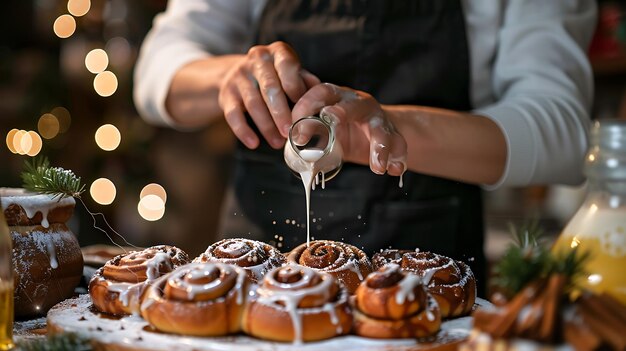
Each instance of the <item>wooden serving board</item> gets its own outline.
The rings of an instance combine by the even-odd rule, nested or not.
[[[49,311],[47,317],[47,327],[50,334],[68,332],[90,339],[99,346],[106,350],[138,351],[143,350],[195,350],[200,351],[233,350],[253,351],[310,350],[338,351],[367,350],[455,350],[468,336],[471,328],[471,317],[465,317],[443,322],[441,331],[433,341],[421,342],[411,339],[378,340],[349,335],[318,342],[309,342],[299,345],[266,341],[243,335],[220,337],[194,337],[161,333],[153,330],[144,319],[136,316],[114,318],[101,314],[94,309],[89,295],[85,294],[58,304]],[[478,304],[484,305],[489,303],[481,299]]]

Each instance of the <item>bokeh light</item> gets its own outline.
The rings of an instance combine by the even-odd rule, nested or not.
[[[93,200],[99,204],[103,205],[107,205],[111,204],[114,200],[116,196],[116,188],[112,181],[106,178],[99,178],[92,183],[90,187],[90,194]]]
[[[102,49],[93,49],[86,55],[85,60],[85,65],[88,70],[92,73],[96,74],[104,71],[107,67],[109,63],[109,59],[107,53]]]
[[[164,204],[167,202],[167,194],[164,188],[160,185],[156,183],[152,183],[147,185],[142,189],[142,190],[140,194],[140,199],[142,199],[147,196],[150,195],[156,195],[162,200]]]
[[[71,36],[75,32],[76,28],[76,23],[74,18],[71,15],[65,14],[58,17],[55,21],[53,25],[53,29],[55,34],[60,38],[67,38]]]
[[[96,93],[103,97],[107,97],[113,95],[117,89],[118,85],[117,77],[110,71],[104,71],[97,74],[94,80],[93,85]]]
[[[149,194],[141,198],[138,204],[138,212],[142,218],[148,221],[156,221],[162,218],[165,212],[165,204],[163,200],[158,196],[153,194]]]
[[[19,142],[19,148],[20,154],[24,155],[29,153],[28,152],[32,149],[33,144],[33,140],[31,135],[29,132],[23,131],[22,130],[21,136]]]
[[[55,115],[50,113],[46,113],[39,118],[37,127],[40,134],[43,138],[47,139],[51,139],[57,136],[60,130],[60,126],[59,121]]]
[[[41,151],[42,147],[42,140],[39,134],[34,131],[29,131],[13,129],[7,133],[6,144],[10,151],[15,154],[26,155],[31,156],[35,156]]]
[[[71,116],[69,112],[66,108],[60,106],[52,109],[50,113],[54,115],[57,119],[59,123],[59,133],[65,133],[69,128],[71,124]]]
[[[79,17],[85,15],[90,9],[91,5],[91,1],[89,0],[69,0],[67,6],[68,12],[74,16]]]
[[[132,49],[130,44],[126,38],[122,37],[114,37],[106,42],[105,49],[108,54],[111,66],[124,67],[132,63]]]
[[[105,124],[98,128],[95,134],[95,140],[98,146],[102,149],[106,151],[111,151],[116,149],[119,145],[121,141],[121,135],[118,129],[113,125],[109,124]]]
[[[11,129],[7,134],[6,139],[6,143],[7,147],[11,152],[15,154],[17,152],[13,144],[13,141],[16,134],[19,130],[17,129]]]
[[[27,150],[25,149],[27,155],[33,157],[37,155],[38,155],[42,148],[42,140],[39,134],[38,134],[34,131],[30,131],[26,134],[30,137],[31,143],[30,141],[30,146]]]
[[[15,134],[12,141],[13,147],[15,150],[17,154],[24,155],[26,152],[23,151],[22,146],[22,139],[27,133],[26,131],[22,130],[18,130]]]

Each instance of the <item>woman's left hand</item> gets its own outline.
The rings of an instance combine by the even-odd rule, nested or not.
[[[295,105],[292,111],[293,122],[305,116],[315,115],[319,113],[329,116],[336,125],[336,135],[343,148],[344,154],[344,160],[361,164],[369,164],[372,171],[377,174],[387,173],[394,176],[399,176],[406,170],[407,144],[404,138],[395,128],[388,118],[383,107],[368,93],[328,83],[316,85],[306,92]]]

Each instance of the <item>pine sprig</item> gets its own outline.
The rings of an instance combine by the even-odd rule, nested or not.
[[[509,230],[513,235],[517,246],[521,248],[535,247],[539,245],[543,236],[544,232],[543,228],[541,228],[537,219],[525,222],[520,226],[516,227],[511,223],[509,223]]]
[[[545,278],[553,274],[559,274],[567,277],[568,288],[571,288],[577,277],[584,273],[583,264],[589,256],[588,252],[582,253],[575,249],[567,252],[553,253],[542,241],[543,230],[535,220],[517,227],[509,226],[515,239],[514,243],[508,247],[502,259],[494,268],[495,275],[493,282],[507,297],[511,297],[532,281]]]
[[[578,280],[579,277],[586,274],[584,267],[585,262],[590,258],[590,251],[579,252],[579,247],[576,247],[571,250],[565,251],[560,251],[553,253],[552,265],[549,270],[555,273],[561,274],[569,278],[567,289],[572,288],[573,283]]]
[[[40,339],[18,342],[17,345],[16,350],[31,351],[88,351],[93,349],[93,348],[89,340],[80,337],[74,334],[68,333],[62,333],[49,336],[44,339]]]
[[[506,251],[502,259],[493,270],[496,275],[493,281],[495,285],[502,289],[504,294],[510,298],[514,295],[530,282],[544,275],[551,263],[551,255],[548,249],[541,246],[529,246],[523,247],[512,245]]]
[[[33,158],[31,162],[25,161],[25,170],[21,175],[24,188],[30,191],[51,195],[55,198],[72,197],[80,198],[85,189],[85,185],[81,185],[81,178],[76,176],[71,170],[66,170],[60,167],[51,167],[46,157],[41,158]]]

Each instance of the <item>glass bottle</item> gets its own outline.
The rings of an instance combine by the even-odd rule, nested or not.
[[[578,248],[581,253],[587,251],[591,255],[584,266],[585,274],[579,278],[579,285],[596,292],[608,292],[626,305],[626,224],[626,120],[603,120],[593,125],[590,138],[590,148],[586,156],[584,169],[588,180],[588,191],[584,202],[566,226],[553,247],[556,252]]]
[[[8,350],[12,349],[14,345],[12,339],[14,313],[13,308],[13,301],[14,286],[12,260],[12,241],[7,223],[1,205],[0,207],[0,350]]]

